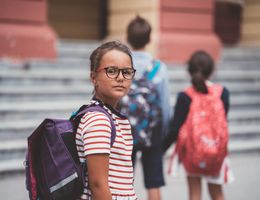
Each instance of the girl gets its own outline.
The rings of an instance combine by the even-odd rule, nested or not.
[[[91,80],[94,86],[94,96],[90,103],[101,106],[112,116],[116,129],[116,137],[111,147],[111,124],[109,118],[103,113],[97,111],[93,112],[87,112],[81,119],[79,126],[77,130],[76,139],[78,154],[82,163],[87,163],[87,167],[86,186],[82,195],[81,199],[107,200],[116,199],[122,200],[126,199],[133,200],[137,199],[133,186],[133,171],[131,157],[133,144],[131,130],[129,122],[126,117],[119,113],[116,109],[118,103],[121,99],[128,91],[135,74],[135,70],[133,66],[131,53],[127,46],[117,41],[112,41],[104,44],[94,50],[90,57],[91,70],[90,75]]]
[[[223,149],[224,161],[220,160],[220,170],[217,171],[217,175],[213,175],[198,173],[194,173],[195,169],[186,163],[189,163],[189,159],[194,151],[194,147],[189,153],[187,147],[182,146],[182,144],[187,144],[187,141],[191,141],[191,137],[195,138],[195,134],[191,135],[190,131],[196,129],[193,127],[187,126],[187,123],[195,123],[198,118],[194,118],[194,122],[189,120],[193,118],[188,117],[191,110],[190,107],[192,100],[187,94],[186,92],[180,92],[175,107],[174,116],[170,123],[169,133],[163,144],[163,150],[166,151],[171,144],[178,138],[176,148],[171,158],[169,171],[173,176],[176,172],[176,166],[177,168],[180,160],[184,166],[187,176],[187,180],[189,188],[189,200],[201,200],[201,177],[205,178],[208,184],[209,194],[213,200],[224,200],[224,195],[222,189],[222,184],[233,181],[233,175],[231,171],[228,156],[227,158],[226,145]],[[188,62],[188,71],[191,77],[192,86],[188,88],[185,91],[192,93],[198,98],[201,98],[200,102],[207,100],[206,107],[211,108],[217,105],[214,103],[209,105],[208,99],[212,100],[213,96],[219,93],[219,96],[214,97],[219,104],[219,110],[215,113],[209,113],[209,115],[205,115],[205,110],[208,108],[200,108],[200,110],[196,113],[200,115],[204,114],[202,117],[207,117],[206,120],[213,119],[212,121],[216,124],[215,118],[214,114],[222,116],[216,119],[223,119],[224,126],[226,127],[226,118],[229,108],[229,93],[226,88],[208,81],[208,80],[214,69],[214,63],[210,55],[203,51],[198,51],[193,54]],[[202,126],[197,126],[198,128],[196,134],[204,129]],[[219,132],[224,132],[218,127]],[[217,98],[221,98],[220,103]],[[198,145],[194,144],[197,149]],[[181,142],[186,141],[186,143]],[[197,103],[198,99],[196,99]]]

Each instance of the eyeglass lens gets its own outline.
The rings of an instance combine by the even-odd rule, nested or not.
[[[127,79],[131,79],[133,78],[135,73],[135,69],[131,68],[126,68],[120,69],[116,67],[108,67],[106,68],[105,68],[107,76],[110,78],[117,78],[120,72],[121,71],[124,78]]]

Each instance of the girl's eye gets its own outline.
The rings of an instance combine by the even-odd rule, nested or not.
[[[127,69],[122,71],[124,72],[123,73],[126,75],[131,75],[132,73],[132,71]]]
[[[117,71],[117,69],[115,68],[108,68],[107,71],[107,73],[111,74],[115,74]]]

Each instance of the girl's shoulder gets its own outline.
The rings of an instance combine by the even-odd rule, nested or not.
[[[114,109],[113,107],[108,104],[105,103],[98,99],[93,98],[90,103],[90,104],[94,104],[99,106],[101,107],[108,112],[111,116],[115,116],[117,118],[125,119],[127,118],[126,115],[125,115],[118,110]]]
[[[177,97],[179,100],[186,101],[190,101],[191,99],[185,91],[182,91],[178,93]]]

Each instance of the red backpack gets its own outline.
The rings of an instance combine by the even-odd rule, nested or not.
[[[182,127],[181,127],[177,144],[177,150],[181,160],[187,172],[191,174],[210,175],[214,176],[219,174],[222,163],[227,154],[228,134],[228,128],[226,116],[223,103],[221,99],[223,88],[222,86],[215,84],[208,87],[208,94],[203,94],[198,92],[192,87],[186,88],[185,93],[191,98],[191,102],[188,115],[186,120]]]

